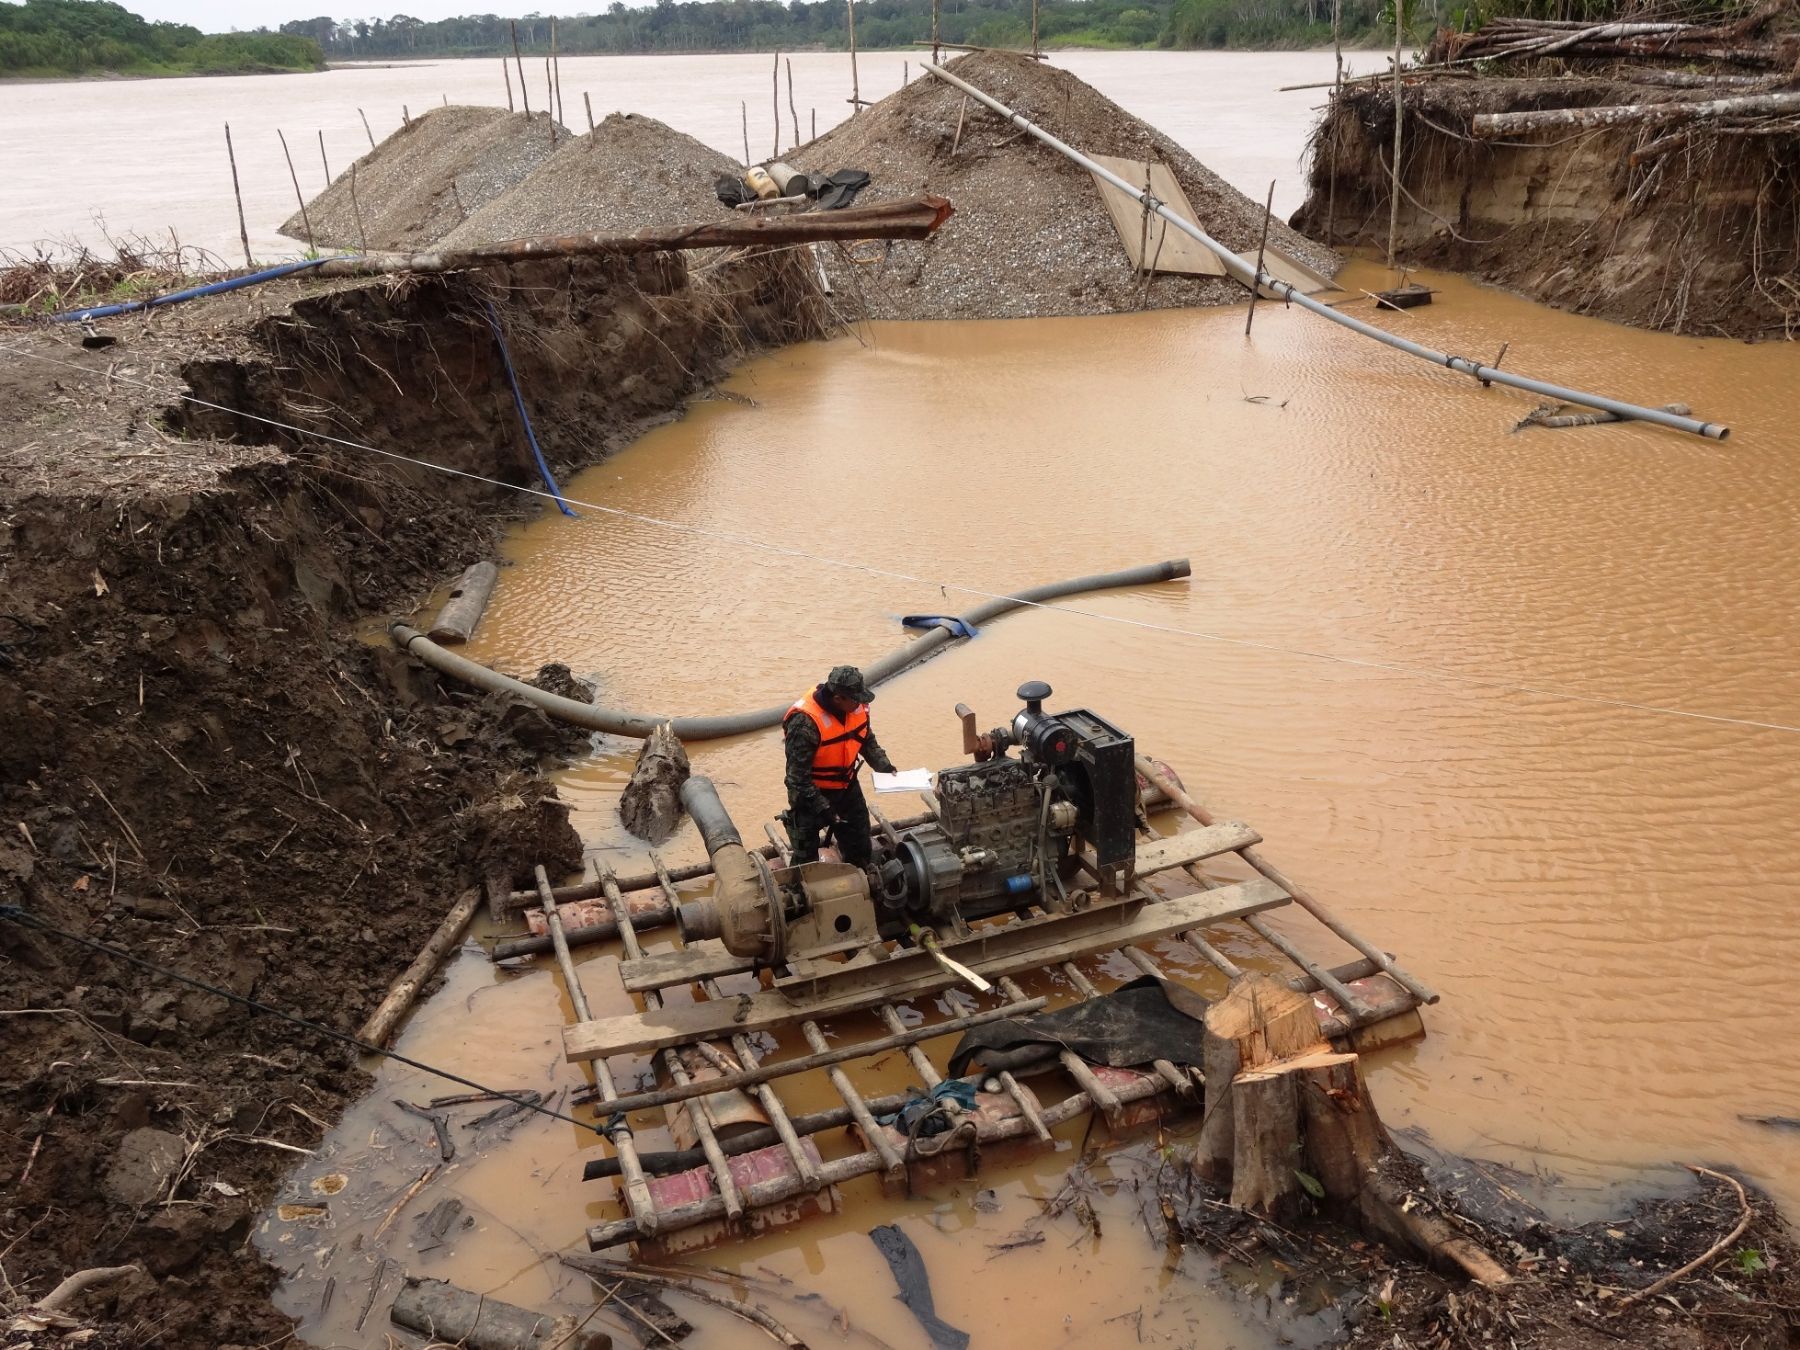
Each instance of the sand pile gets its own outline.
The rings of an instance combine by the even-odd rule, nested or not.
[[[863,298],[873,318],[1023,317],[1117,312],[1139,308],[1145,292],[1091,175],[974,101],[945,83],[927,75],[793,153],[788,162],[811,173],[859,167],[874,177],[858,203],[933,191],[951,199],[957,214],[929,241],[856,245],[854,254],[871,262],[852,265],[843,250],[822,250],[840,299]],[[1263,207],[1232,188],[1162,133],[1133,117],[1071,74],[1023,56],[983,51],[947,63],[961,77],[1084,153],[1160,159],[1174,172],[1205,230],[1234,249],[1254,253],[1262,229]],[[1247,292],[1223,278],[1156,275],[1148,286],[1148,308],[1238,303]],[[1340,262],[1332,253],[1276,220],[1268,243],[1328,277]]]
[[[523,237],[580,233],[627,233],[646,227],[671,226],[718,219],[725,213],[713,190],[718,174],[738,175],[743,168],[725,155],[650,117],[614,112],[589,135],[572,138],[521,181],[476,210],[441,242],[448,248],[470,247]]]
[[[356,201],[369,250],[408,250],[431,246],[483,207],[521,182],[553,153],[550,116],[542,112],[527,115],[483,107],[453,106],[432,109],[389,137],[356,163]],[[363,246],[352,201],[350,172],[344,172],[306,208],[318,244],[353,249]],[[281,233],[304,241],[306,228],[298,213],[283,225]],[[569,132],[558,129],[556,149],[573,143]]]

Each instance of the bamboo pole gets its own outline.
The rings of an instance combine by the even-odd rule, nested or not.
[[[1255,276],[1260,278],[1263,273],[1267,238],[1272,215],[1272,198],[1276,182],[1272,179],[1268,192],[1257,258]],[[1253,280],[1246,321],[1245,336],[1249,338],[1260,287]]]
[[[530,114],[529,95],[522,62],[522,56],[518,40],[516,21],[509,21],[519,79],[519,90],[524,112],[528,118]]]
[[[358,112],[365,128],[365,132],[369,140],[371,150],[376,149],[376,143],[365,112],[359,107]]]
[[[318,250],[304,199],[297,180],[297,176],[284,134],[278,128],[278,133],[290,173],[306,232],[309,250],[316,254]]]
[[[1390,191],[1390,217],[1387,250],[1387,266],[1391,271],[1395,265],[1398,212],[1399,208],[1403,118],[1401,75],[1402,43],[1404,28],[1404,0],[1393,0],[1395,11],[1395,38],[1393,68],[1393,108],[1394,122],[1393,156]]]
[[[797,111],[794,97],[793,76],[791,59],[787,59],[786,64],[788,99],[792,123],[793,141],[796,148],[801,144]]]
[[[329,187],[332,181],[332,177],[326,152],[322,128],[317,133],[326,186]]]
[[[852,118],[860,111],[861,105],[857,67],[857,50],[854,13],[855,0],[846,0],[848,17],[849,51],[852,75]]]
[[[509,64],[503,57],[502,63],[507,99],[508,113],[513,113],[515,108]]]
[[[225,132],[235,200],[240,227],[240,236],[244,252],[247,268],[255,268],[247,235],[247,227],[238,173],[229,125],[225,123]]]

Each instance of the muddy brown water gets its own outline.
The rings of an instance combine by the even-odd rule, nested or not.
[[[564,486],[585,502],[698,527],[684,533],[587,508],[573,522],[550,514],[513,534],[495,601],[469,655],[522,675],[553,659],[595,678],[610,704],[673,713],[737,710],[793,697],[837,661],[869,659],[902,641],[898,614],[970,608],[967,593],[1188,555],[1194,579],[1010,616],[883,688],[874,711],[879,736],[903,765],[957,761],[956,701],[999,719],[1029,677],[1120,722],[1218,811],[1256,824],[1271,856],[1444,992],[1422,1044],[1375,1057],[1372,1088],[1390,1122],[1425,1130],[1441,1146],[1552,1175],[1575,1205],[1616,1205],[1620,1183],[1673,1184],[1672,1161],[1733,1162],[1800,1207],[1800,1144],[1738,1120],[1800,1107],[1788,991],[1800,954],[1791,809],[1800,735],[1631,707],[1800,724],[1800,677],[1790,653],[1799,604],[1791,351],[1632,332],[1435,276],[1437,304],[1384,320],[1437,347],[1484,356],[1510,341],[1507,366],[1653,404],[1679,399],[1734,428],[1725,444],[1629,425],[1511,433],[1531,400],[1435,371],[1280,306],[1262,306],[1246,343],[1242,309],[1016,323],[890,324],[750,363],[712,400]],[[864,1232],[898,1221],[925,1253],[941,1316],[990,1345],[1135,1345],[1143,1338],[1210,1347],[1274,1343],[1252,1300],[1208,1283],[1206,1259],[1168,1257],[1138,1217],[1137,1187],[1156,1159],[1099,1163],[1101,1235],[1040,1215],[1083,1142],[1075,1127],[1058,1150],[910,1200],[885,1199],[872,1181],[844,1188],[845,1210],[698,1257],[848,1306],[852,1322],[895,1347],[925,1345]],[[265,1223],[258,1240],[293,1275],[281,1297],[313,1344],[379,1343],[351,1329],[379,1255],[518,1303],[586,1307],[583,1284],[542,1258],[614,1214],[610,1183],[580,1183],[581,1162],[601,1152],[570,1125],[527,1119],[504,1141],[456,1125],[460,1155],[373,1241],[392,1200],[436,1157],[427,1129],[388,1104],[454,1090],[394,1064],[292,1183],[339,1171],[351,1178],[325,1220]],[[548,968],[507,976],[466,952],[399,1046],[484,1081],[553,1091],[584,1080],[559,1060],[558,1028],[570,1007]],[[640,856],[612,813],[636,745],[609,740],[559,780],[589,847],[623,871]],[[748,835],[780,806],[780,747],[775,732],[692,748]],[[586,950],[580,970],[597,1014],[628,1010],[611,947]],[[419,1252],[418,1215],[456,1194],[475,1219],[443,1249]],[[1347,955],[1301,916],[1275,922],[1321,957]],[[829,1315],[777,1299],[769,1305],[821,1344]],[[896,1091],[908,1078],[897,1054],[863,1082]],[[1210,989],[1215,978],[1164,945],[1157,956]],[[1044,1245],[996,1254],[989,1245],[1041,1227]],[[792,1094],[797,1110],[831,1104],[822,1081]],[[748,547],[735,534],[864,568]],[[690,830],[666,850],[674,862],[699,856]]]

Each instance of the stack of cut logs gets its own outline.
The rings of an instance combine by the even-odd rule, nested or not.
[[[1234,979],[1225,997],[1211,1006],[1206,1016],[1203,1069],[1207,1090],[1206,1110],[1194,1166],[1207,1181],[1229,1189],[1231,1204],[1286,1224],[1310,1209],[1320,1209],[1389,1243],[1488,1285],[1506,1283],[1508,1273],[1487,1253],[1431,1208],[1410,1184],[1411,1168],[1397,1153],[1369,1095],[1356,1054],[1336,1052],[1321,1037],[1311,998],[1263,975],[1245,974]]]
[[[1673,22],[1623,22],[1593,23],[1501,17],[1493,19],[1471,34],[1442,33],[1425,56],[1428,63],[1467,63],[1480,60],[1657,61],[1681,65],[1714,64],[1786,74],[1794,69],[1797,55],[1794,36],[1769,33],[1771,21],[1787,7],[1776,3],[1730,23],[1708,25]]]

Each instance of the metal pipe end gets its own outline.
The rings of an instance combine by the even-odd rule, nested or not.
[[[675,916],[678,932],[684,942],[690,943],[701,940],[720,937],[722,932],[718,908],[712,900],[700,900],[677,905]]]

